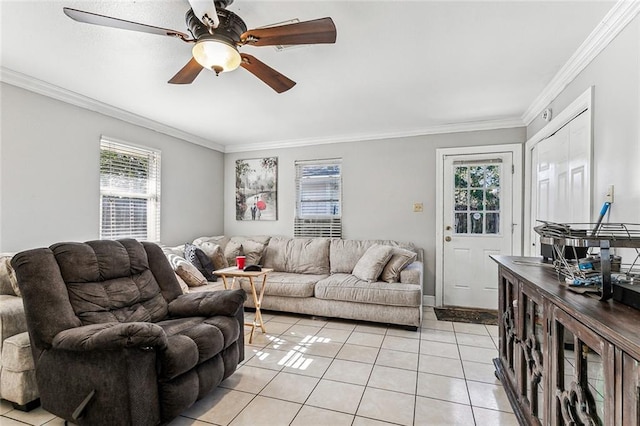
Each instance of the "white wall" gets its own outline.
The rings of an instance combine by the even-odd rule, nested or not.
[[[10,85],[1,83],[1,137],[0,169],[0,251],[15,251],[48,245],[60,241],[83,241],[99,238],[99,143],[101,135],[162,150],[161,173],[162,206],[161,215],[161,242],[169,244],[178,244],[193,240],[196,236],[222,233],[223,223],[222,193],[223,187],[223,154],[197,145]]]
[[[610,222],[621,222],[640,223],[640,14],[587,66],[549,106],[558,114],[589,87],[594,86],[593,158],[594,158],[592,199],[594,204],[591,217],[597,219],[608,185],[614,184],[615,190],[615,197],[610,216]],[[527,138],[531,137],[546,124],[538,117],[527,127]]]
[[[343,158],[343,238],[358,239],[390,239],[411,242],[425,250],[425,295],[434,295],[435,279],[435,160],[436,148],[513,143],[522,143],[525,139],[525,128],[499,130],[435,135],[416,137],[334,144],[229,154],[225,154],[225,217],[224,230],[226,235],[279,235],[292,236],[295,201],[294,182],[295,178],[294,161],[330,158]],[[278,221],[235,221],[235,160],[240,159],[262,158],[267,156],[277,156],[279,161],[278,180]],[[424,202],[424,212],[415,214],[412,209],[415,202]]]

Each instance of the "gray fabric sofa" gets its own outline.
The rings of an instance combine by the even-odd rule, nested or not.
[[[55,244],[48,248],[33,249],[16,254],[11,261],[22,295],[41,402],[44,409],[64,419],[80,425],[110,425],[119,424],[152,425],[167,423],[231,375],[244,357],[243,306],[246,295],[242,290],[183,294],[167,259],[158,245],[129,240]]]
[[[0,398],[9,401],[18,409],[27,410],[33,408],[39,404],[35,373],[35,368],[31,352],[23,303],[19,291],[15,274],[10,264],[13,254],[0,254]]]
[[[256,263],[275,270],[267,276],[262,309],[327,317],[369,321],[400,325],[414,329],[420,326],[422,318],[423,278],[422,251],[411,244],[387,240],[362,240],[311,238],[270,237],[266,236],[236,237],[215,236],[197,238],[193,243],[211,253],[211,245],[218,245],[224,253],[227,265],[233,266],[236,255],[246,255],[248,263]],[[398,248],[415,254],[410,263],[394,273],[396,279],[389,279],[393,274],[382,274],[364,279],[354,271],[367,252],[375,246]],[[247,293],[251,290],[248,281],[240,279],[240,284]],[[201,287],[190,288],[192,292],[210,289],[215,283]],[[255,307],[250,296],[244,304],[248,307]],[[384,268],[391,264],[391,256]],[[382,280],[383,275],[387,275],[387,280]],[[261,283],[256,283],[259,291]]]

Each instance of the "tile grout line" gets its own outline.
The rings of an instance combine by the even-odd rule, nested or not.
[[[460,345],[458,342],[458,338],[457,333],[455,330],[455,326],[453,326],[454,330],[454,335],[456,342],[457,347],[463,374],[465,386],[469,400],[469,406],[471,411],[471,415],[473,420],[473,425],[477,425],[475,417],[475,413],[473,409],[473,404],[472,404],[468,381],[462,356],[460,349]]]

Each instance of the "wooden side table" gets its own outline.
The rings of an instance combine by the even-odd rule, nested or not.
[[[261,305],[266,285],[267,274],[274,270],[269,268],[264,268],[260,271],[244,271],[234,266],[214,271],[213,273],[222,277],[223,283],[225,289],[232,289],[235,284],[237,278],[248,278],[250,284],[252,296],[255,308],[254,321],[244,324],[251,327],[251,333],[249,339],[249,344],[251,344],[253,340],[253,336],[256,326],[260,327],[264,334],[266,331],[261,313]],[[262,285],[258,296],[255,285],[254,279],[262,276]],[[227,283],[227,278],[232,278],[231,286]]]

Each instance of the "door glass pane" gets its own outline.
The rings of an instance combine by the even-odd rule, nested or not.
[[[456,189],[455,192],[455,207],[454,207],[456,211],[461,211],[461,210],[465,211],[468,210],[468,191],[466,190],[462,190]]]
[[[602,356],[585,345],[584,346],[586,350],[587,370],[587,379],[589,390],[594,399],[596,410],[600,419],[604,419],[604,399],[605,395],[604,388],[604,373]]]
[[[460,167],[455,167],[454,176],[455,174],[455,188],[467,188],[468,186],[468,167],[464,166],[458,166]]]
[[[476,188],[480,187],[480,188],[484,186],[484,166],[471,166],[470,169],[470,186]]]
[[[500,178],[499,173],[500,169],[499,166],[492,165],[486,167],[485,180],[485,186],[489,188],[494,187],[500,187]]]
[[[455,216],[455,232],[459,234],[466,234],[468,229],[467,222],[467,213],[456,213]]]
[[[499,213],[487,213],[486,216],[486,224],[485,233],[488,234],[498,234],[499,232]]]
[[[500,234],[500,181],[501,165],[489,162],[489,164],[479,165],[466,165],[454,166],[454,185],[453,192],[454,204],[452,213],[455,225],[454,229],[456,234]]]
[[[499,190],[498,188],[494,188],[486,190],[486,197],[485,210],[499,210],[500,207]]]
[[[479,210],[483,208],[483,190],[471,190],[470,193],[470,198],[469,205],[471,209],[475,210]]]
[[[471,221],[471,233],[476,234],[482,234],[483,232],[483,214],[478,212],[474,212],[470,215]]]

